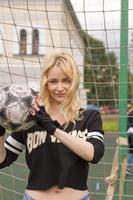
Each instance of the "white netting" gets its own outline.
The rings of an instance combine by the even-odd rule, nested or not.
[[[79,66],[81,76],[80,95],[82,106],[100,110],[106,127],[106,122],[112,121],[112,124],[118,121],[118,102],[119,104],[118,93],[119,61],[120,55],[120,17],[121,13],[120,0],[45,0],[0,0],[0,88],[11,83],[26,83],[35,90],[39,90],[39,82],[40,70],[45,54],[53,50],[66,51],[72,53]],[[97,165],[90,165],[90,171],[88,181],[88,187],[94,199],[102,200],[105,199],[107,188],[106,177],[109,176],[112,166],[113,159],[117,144],[116,139],[118,130],[115,126],[114,133],[105,134],[105,139],[106,149],[105,154],[101,162]],[[24,157],[24,152],[12,166],[0,170],[0,200],[17,200],[21,199],[25,188],[28,174],[28,170],[25,164]],[[133,5],[132,0],[129,0],[129,59],[130,73],[132,70],[133,63],[132,48],[133,44],[132,33],[133,26],[132,23]],[[132,199],[132,192],[129,188],[132,183],[132,179],[126,179],[126,189],[125,193],[126,199]],[[114,199],[118,199],[118,191],[114,192]],[[130,85],[132,85],[133,76],[130,76]],[[109,133],[112,127],[109,127]],[[131,99],[132,93],[129,94]]]

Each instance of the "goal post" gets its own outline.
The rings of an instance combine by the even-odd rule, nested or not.
[[[117,141],[116,140],[117,145],[112,166],[112,168],[110,176],[106,178],[108,183],[107,192],[105,199],[108,200],[113,200],[115,191],[116,191],[117,197],[118,200],[122,200],[126,199],[124,194],[126,182],[125,180],[127,163],[127,115],[128,95],[128,0],[121,0],[121,19],[120,24],[121,22],[120,29],[120,59],[119,80],[119,132],[118,136]]]
[[[119,126],[120,138],[127,138],[127,115],[128,95],[128,0],[121,0],[121,22],[120,41],[120,63],[119,82]],[[121,139],[120,141],[119,161],[119,174],[118,178],[119,182],[119,186],[118,199],[120,200],[124,200],[125,198],[123,194],[124,194],[126,169],[127,161],[127,143],[123,144],[121,144]]]

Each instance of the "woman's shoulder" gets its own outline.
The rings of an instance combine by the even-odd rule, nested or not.
[[[100,114],[99,110],[91,109],[80,108],[80,112],[87,116],[94,115],[100,115]]]
[[[92,122],[90,121],[99,120],[97,121],[101,120],[99,121],[103,120],[101,119],[101,115],[99,111],[97,110],[91,109],[87,109],[81,108],[80,110],[80,114],[81,118],[83,121],[87,121]]]

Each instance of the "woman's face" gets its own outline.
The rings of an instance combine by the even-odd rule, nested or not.
[[[68,93],[68,91],[71,85],[71,81],[64,73],[60,67],[56,66],[52,68],[51,68],[49,72],[48,71],[48,76],[47,89],[51,98],[53,102],[57,104],[61,104],[65,99]]]

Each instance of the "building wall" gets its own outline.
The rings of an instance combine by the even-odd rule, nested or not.
[[[62,0],[47,0],[46,3],[42,0],[34,1],[36,0],[22,0],[12,0],[9,6],[8,1],[0,0],[0,65],[0,88],[8,84],[17,82],[18,83],[26,83],[30,85],[35,89],[39,87],[39,83],[40,69],[42,65],[45,54],[50,52],[55,49],[56,50],[66,51],[70,52],[74,55],[75,59],[79,66],[81,77],[80,91],[83,106],[87,105],[86,104],[86,93],[83,88],[84,66],[84,50],[83,52],[84,45],[83,41],[79,33],[76,29],[75,24],[68,11],[64,5]],[[32,33],[33,29],[38,29],[39,33],[39,55],[32,55]],[[27,55],[20,55],[20,30],[25,29],[27,36]]]

